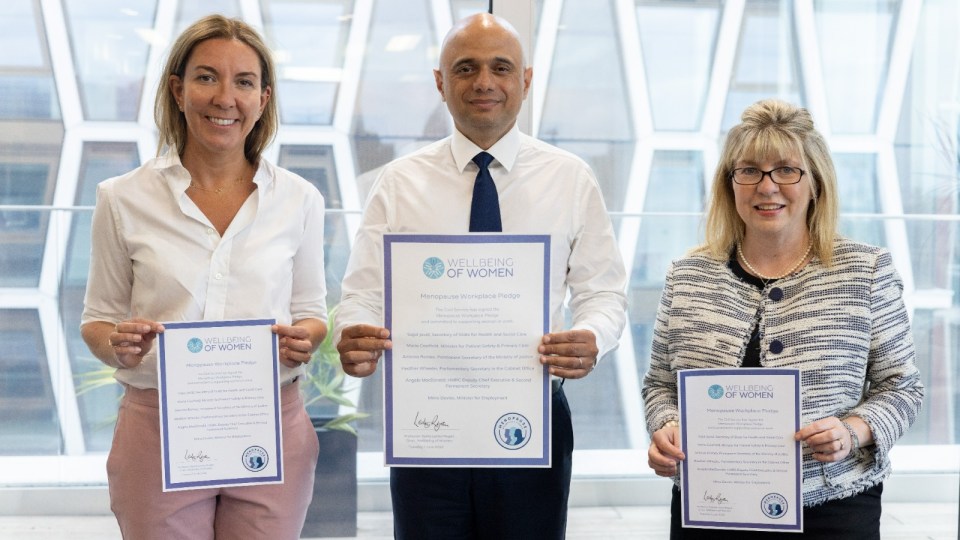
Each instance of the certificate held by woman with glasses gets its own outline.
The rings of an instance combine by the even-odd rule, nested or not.
[[[689,369],[678,372],[678,387],[681,446],[686,458],[681,465],[682,518],[684,527],[802,532],[801,447],[792,435],[800,428],[800,370],[773,368],[758,369],[737,368],[733,369]]]

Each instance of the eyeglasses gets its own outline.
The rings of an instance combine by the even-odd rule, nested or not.
[[[753,185],[761,183],[764,176],[769,175],[774,183],[781,185],[786,185],[798,183],[805,172],[802,169],[794,167],[784,166],[767,171],[763,171],[756,167],[743,167],[734,169],[731,174],[733,181],[738,184],[745,185]]]

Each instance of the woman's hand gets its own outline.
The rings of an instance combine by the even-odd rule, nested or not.
[[[93,354],[109,366],[121,368],[132,368],[137,366],[142,362],[145,355],[151,351],[156,335],[164,331],[164,327],[158,322],[141,318],[135,318],[115,324],[104,321],[96,321],[85,324],[81,329],[81,335]]]
[[[853,442],[850,434],[839,418],[832,416],[808,424],[795,434],[795,440],[802,442],[812,450],[812,457],[816,460],[822,462],[835,462],[843,459],[852,452]],[[845,420],[857,431],[860,445],[865,445],[872,442],[869,427],[859,417],[849,417]]]
[[[310,361],[313,353],[323,340],[326,334],[326,324],[317,319],[303,319],[291,325],[274,324],[270,329],[279,336],[279,361],[288,367],[295,368]]]
[[[648,464],[658,476],[671,477],[676,476],[678,463],[686,458],[679,445],[679,426],[668,424],[658,430],[653,434],[648,452]]]
[[[164,332],[164,328],[159,322],[138,318],[121,322],[114,326],[114,331],[108,335],[108,341],[112,348],[118,362],[122,368],[130,368],[135,367],[141,363],[144,357],[152,348],[154,340],[158,333]]]

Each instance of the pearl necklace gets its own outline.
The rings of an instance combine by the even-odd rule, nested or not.
[[[218,194],[219,195],[229,188],[231,188],[235,185],[238,185],[243,182],[244,179],[242,175],[235,180],[234,184],[230,184],[226,186],[222,186],[214,189],[207,188],[200,185],[191,180],[189,187],[192,187],[199,190]]]
[[[800,258],[787,272],[777,277],[770,277],[766,276],[755,269],[743,254],[742,247],[742,243],[737,243],[737,251],[740,257],[751,272],[765,282],[780,279],[791,274],[797,270],[808,256],[812,248],[812,242],[811,242],[804,253]]]

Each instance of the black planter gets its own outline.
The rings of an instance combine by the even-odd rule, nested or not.
[[[330,419],[324,418],[313,418],[319,444],[319,456],[315,474],[313,496],[301,536],[305,538],[320,537],[355,537],[357,532],[357,485],[356,476],[357,436],[347,432],[338,430],[328,430],[320,427]]]

